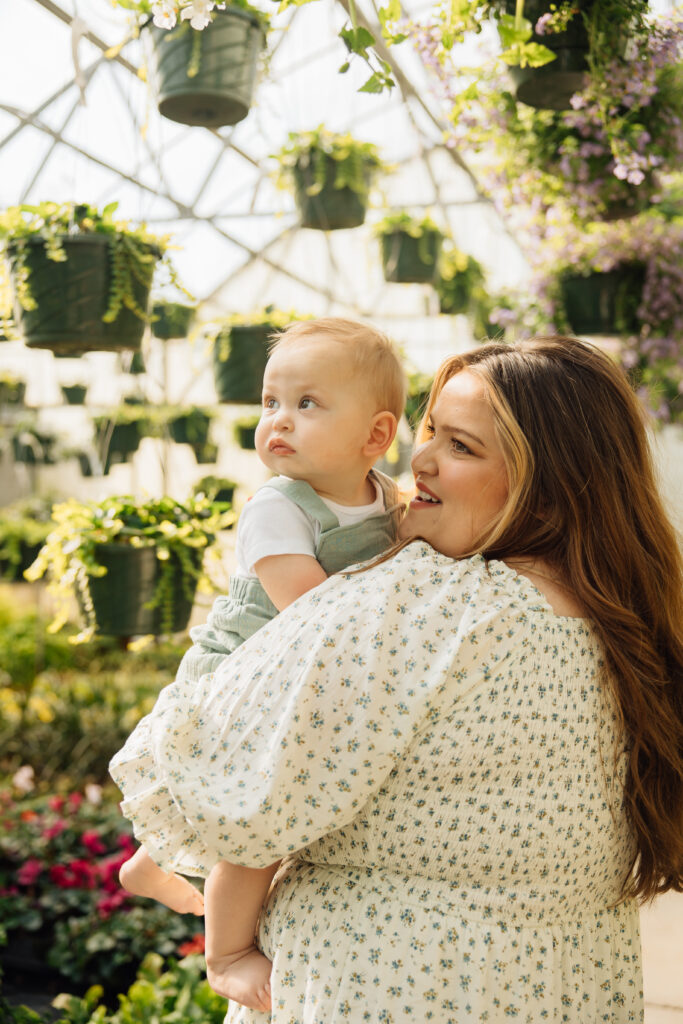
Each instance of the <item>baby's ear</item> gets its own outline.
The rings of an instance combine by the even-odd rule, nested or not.
[[[363,454],[377,459],[386,452],[395,437],[398,425],[395,415],[389,411],[385,410],[375,414],[371,421],[368,439],[363,449]]]

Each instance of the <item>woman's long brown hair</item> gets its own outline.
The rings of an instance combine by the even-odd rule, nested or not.
[[[509,477],[509,497],[498,521],[480,538],[475,550],[488,558],[517,559],[521,556],[544,560],[578,599],[601,639],[606,657],[606,677],[615,696],[629,753],[625,791],[627,808],[637,839],[637,851],[623,894],[647,899],[670,889],[683,890],[683,564],[677,539],[658,492],[643,411],[622,370],[598,348],[571,337],[549,337],[507,345],[492,343],[446,361],[436,375],[422,428],[445,382],[464,369],[481,377],[493,411]]]

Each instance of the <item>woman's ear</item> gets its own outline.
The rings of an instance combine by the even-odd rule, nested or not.
[[[371,421],[368,439],[362,450],[362,454],[375,458],[382,457],[391,444],[396,434],[398,423],[394,414],[385,410],[374,415]]]

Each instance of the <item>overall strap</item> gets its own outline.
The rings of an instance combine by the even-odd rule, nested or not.
[[[339,526],[339,520],[329,507],[325,504],[309,484],[303,481],[286,479],[282,477],[276,477],[262,486],[274,488],[284,495],[314,520],[319,523],[322,534]]]

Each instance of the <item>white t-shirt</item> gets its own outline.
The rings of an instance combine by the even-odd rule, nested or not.
[[[287,554],[302,554],[314,557],[320,534],[320,525],[291,500],[274,488],[263,485],[247,503],[240,514],[236,542],[236,575],[255,577],[254,566],[263,557]],[[360,506],[345,506],[321,497],[325,505],[337,516],[340,526],[350,525],[386,510],[381,486],[374,480],[376,496],[372,503]]]

